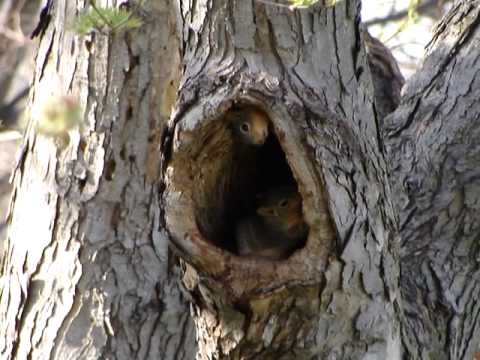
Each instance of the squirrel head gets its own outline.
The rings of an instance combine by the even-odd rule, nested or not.
[[[256,211],[259,216],[267,223],[288,236],[296,236],[301,235],[297,232],[304,232],[306,225],[303,219],[302,208],[302,200],[300,195],[296,189],[292,187],[281,187],[277,188],[271,189],[265,193],[260,195],[258,207]]]
[[[244,144],[256,146],[260,146],[264,144],[268,135],[268,125],[269,127],[268,116],[262,111],[253,107],[248,106],[242,108],[232,109],[227,112],[226,118],[230,121],[230,125],[235,139],[241,143]]]

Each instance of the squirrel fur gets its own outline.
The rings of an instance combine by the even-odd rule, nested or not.
[[[258,206],[255,213],[239,220],[236,226],[235,234],[238,254],[242,256],[249,255],[278,260],[288,257],[293,250],[298,247],[308,234],[308,227],[303,218],[301,196],[295,188],[291,187],[281,187],[272,189],[261,195]]]

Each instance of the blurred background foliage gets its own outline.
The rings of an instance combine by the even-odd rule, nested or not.
[[[362,20],[364,24],[368,29],[371,35],[377,38],[381,41],[391,50],[399,65],[402,72],[406,79],[413,75],[421,64],[424,54],[425,47],[432,37],[432,33],[434,26],[444,15],[452,4],[453,0],[364,0],[362,3]]]
[[[13,168],[20,137],[22,114],[27,102],[30,84],[32,80],[35,63],[34,59],[36,42],[30,39],[30,35],[36,26],[41,8],[41,0],[0,0],[0,140],[0,258],[6,233],[6,226],[5,219],[11,192],[11,186],[9,182],[10,174]]]

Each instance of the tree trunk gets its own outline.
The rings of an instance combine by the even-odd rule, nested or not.
[[[480,288],[479,284],[480,184],[480,155],[479,142],[480,136],[478,95],[479,83],[478,43],[480,39],[480,1],[459,1],[437,27],[435,36],[430,45],[427,59],[422,68],[408,84],[400,108],[386,120],[386,141],[393,197],[399,218],[401,253],[401,287],[406,319],[403,334],[406,353],[413,359],[472,359],[480,337],[478,322]]]
[[[97,32],[81,38],[71,31],[69,26],[77,14],[78,1],[55,1],[48,4],[43,13],[44,28],[41,32],[31,102],[30,121],[17,167],[6,256],[3,260],[0,320],[0,359],[126,359],[145,358],[194,359],[196,350],[193,323],[179,283],[179,267],[170,265],[167,234],[162,225],[162,208],[159,193],[159,153],[160,135],[169,117],[180,69],[173,11],[172,5],[164,2],[152,2],[142,11],[143,25],[139,31],[128,31],[108,36]],[[80,127],[73,127],[67,133],[49,134],[34,131],[43,114],[52,108],[61,108],[69,93],[81,106],[84,120]]]
[[[0,347],[2,358],[229,359],[472,359],[476,333],[476,245],[475,138],[475,48],[478,5],[461,4],[438,32],[451,31],[450,38],[440,34],[424,73],[411,83],[401,107],[383,123],[390,104],[382,96],[375,64],[368,56],[359,22],[360,1],[343,0],[330,7],[321,5],[295,10],[269,3],[234,0],[146,2],[134,10],[143,20],[141,29],[77,36],[64,27],[76,15],[76,3],[59,0],[47,4],[51,21],[45,23],[37,58],[30,123],[17,169],[7,253],[2,268]],[[277,260],[237,255],[233,228],[242,212],[243,202],[253,203],[258,192],[285,185],[294,185],[302,197],[304,219],[310,230],[306,241],[289,258]],[[253,106],[269,117],[268,141],[254,153],[255,169],[243,156],[231,134],[226,114],[233,108],[239,111]],[[72,102],[80,104],[84,121],[52,134],[38,124],[51,107],[72,109]],[[445,122],[455,111],[463,121]],[[383,148],[385,139],[388,150],[388,171]],[[436,148],[443,150],[438,157],[430,153]],[[467,145],[473,156],[465,157]],[[460,81],[453,91],[452,80]],[[192,302],[190,310],[184,296]]]
[[[397,314],[397,268],[394,249],[395,224],[386,181],[386,166],[382,155],[373,103],[373,86],[358,20],[358,3],[354,1],[339,2],[337,6],[328,8],[317,5],[310,9],[291,11],[282,7],[260,3],[216,1],[211,3],[197,2],[192,10],[183,4],[184,70],[177,103],[163,148],[166,155],[166,220],[175,246],[189,262],[184,280],[196,300],[195,314],[200,350],[198,358],[268,359],[319,358],[400,358],[400,328]],[[272,134],[280,144],[262,166],[276,176],[259,179],[268,188],[277,185],[278,177],[274,170],[286,158],[304,202],[304,212],[310,231],[306,245],[284,261],[269,261],[257,258],[238,257],[221,248],[231,248],[228,231],[217,231],[226,234],[227,239],[216,239],[214,234],[223,224],[222,212],[232,204],[226,204],[228,188],[217,190],[224,183],[235,148],[226,141],[222,115],[232,105],[241,106],[245,104],[256,105],[267,113],[272,123]]]

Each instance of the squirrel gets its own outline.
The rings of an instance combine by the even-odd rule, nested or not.
[[[260,146],[264,144],[269,134],[268,128],[269,124],[268,117],[264,112],[252,106],[246,106],[236,109],[232,109],[227,112],[226,117],[232,131],[234,139],[237,144],[249,146]]]
[[[232,140],[231,157],[227,162],[223,171],[224,175],[224,183],[220,185],[221,190],[228,197],[223,200],[223,204],[229,204],[229,208],[233,211],[227,216],[232,219],[237,217],[237,213],[243,213],[252,209],[254,205],[252,199],[244,196],[245,193],[250,194],[256,194],[258,191],[258,156],[260,149],[265,143],[269,134],[269,119],[266,113],[259,109],[253,106],[248,105],[237,108],[230,109],[225,116],[228,128],[231,133]]]
[[[207,167],[213,163],[213,172],[217,175],[212,178],[211,188],[208,192],[209,199],[202,199],[202,203],[209,204],[203,209],[199,210],[200,223],[205,223],[203,231],[212,239],[224,239],[240,215],[253,211],[255,205],[254,196],[258,191],[258,166],[259,160],[258,156],[269,135],[269,128],[270,120],[267,114],[259,108],[252,105],[240,104],[227,110],[223,116],[219,136],[213,142],[212,149],[205,150],[211,158]],[[235,245],[233,241],[224,245],[234,249]],[[245,196],[245,194],[252,194],[252,196]]]
[[[235,234],[238,255],[242,256],[249,255],[261,257],[274,260],[279,260],[288,257],[295,248],[299,247],[306,238],[308,231],[308,227],[303,218],[301,197],[297,190],[293,187],[279,187],[269,190],[260,196],[259,203],[255,213],[240,219],[236,225]]]

